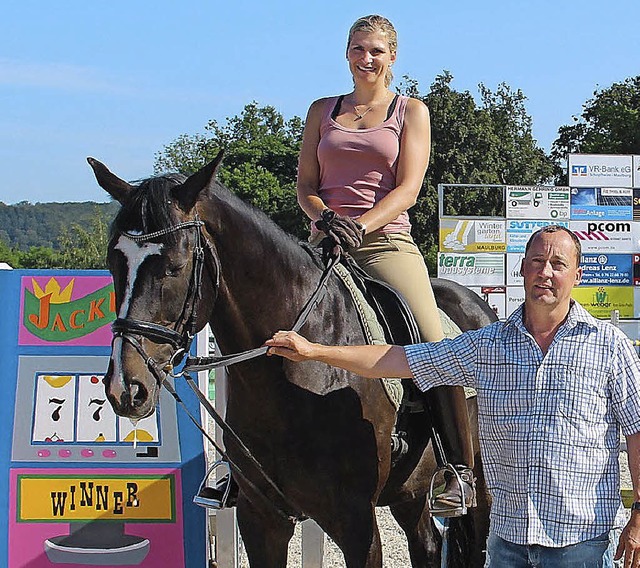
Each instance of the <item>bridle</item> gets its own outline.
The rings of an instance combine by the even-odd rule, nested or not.
[[[146,242],[181,230],[194,229],[195,241],[193,252],[193,266],[188,289],[180,318],[176,321],[175,329],[154,323],[127,317],[117,318],[112,325],[113,339],[120,338],[135,348],[156,380],[158,387],[164,386],[204,436],[209,440],[219,453],[233,468],[234,473],[250,487],[252,491],[285,518],[294,521],[304,517],[283,493],[235,432],[217,412],[189,374],[189,371],[208,370],[255,358],[267,352],[267,347],[263,346],[235,354],[212,357],[187,357],[197,330],[197,310],[201,295],[202,274],[207,258],[211,259],[210,271],[214,281],[214,302],[219,288],[221,269],[218,258],[214,251],[207,257],[203,243],[211,250],[211,245],[202,233],[203,222],[197,216],[193,219],[151,233],[137,234],[122,231],[122,236],[137,243]],[[209,414],[249,462],[258,472],[283,505],[279,506],[251,481],[201,425],[182,400],[168,378],[177,378],[183,376]],[[326,290],[326,285],[335,265],[341,260],[339,256],[329,260],[314,292],[305,304],[291,329],[298,332],[307,320],[309,315],[322,298]],[[149,356],[136,336],[141,336],[157,344],[168,344],[175,350],[167,362],[159,363]],[[185,364],[179,374],[173,371],[186,357]]]
[[[137,243],[146,242],[181,230],[194,229],[195,241],[193,252],[193,265],[188,288],[183,307],[174,329],[151,322],[135,319],[127,316],[117,318],[112,325],[113,339],[120,338],[133,346],[143,359],[159,385],[163,382],[166,374],[171,372],[184,358],[189,351],[197,330],[197,310],[201,295],[202,274],[205,261],[205,253],[203,242],[207,242],[202,235],[203,222],[197,216],[192,220],[183,222],[158,231],[142,234],[123,232],[122,236]],[[136,336],[141,336],[157,344],[168,344],[175,350],[169,360],[161,364],[148,355]],[[217,293],[220,273],[217,255],[210,255],[213,265],[212,270],[215,281],[214,294]]]

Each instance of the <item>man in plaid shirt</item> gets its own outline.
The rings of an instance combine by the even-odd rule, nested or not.
[[[344,368],[365,377],[411,377],[422,391],[443,384],[469,386],[477,389],[481,449],[488,488],[492,495],[491,526],[487,548],[488,566],[513,568],[544,567],[604,567],[611,529],[624,524],[624,511],[621,503],[618,460],[620,429],[626,438],[635,500],[630,518],[620,538],[615,558],[625,557],[625,567],[640,567],[640,361],[627,338],[613,326],[590,316],[570,295],[582,277],[580,241],[566,228],[553,225],[537,231],[529,240],[521,268],[525,290],[525,303],[506,320],[478,330],[467,332],[452,340],[409,346],[328,346],[312,343],[292,332],[278,332],[268,343],[271,353],[297,361],[313,359]]]

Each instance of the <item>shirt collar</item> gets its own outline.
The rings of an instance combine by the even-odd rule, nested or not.
[[[576,301],[572,299],[568,316],[566,320],[561,327],[568,329],[572,329],[580,324],[584,324],[594,329],[597,325],[595,318],[588,313],[583,306]],[[505,326],[513,326],[523,332],[526,331],[523,320],[524,302],[506,319]]]

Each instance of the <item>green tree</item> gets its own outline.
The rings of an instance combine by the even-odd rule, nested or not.
[[[49,269],[64,268],[61,264],[59,253],[50,247],[40,246],[31,246],[28,251],[20,253],[20,268],[31,269]]]
[[[573,116],[573,124],[561,126],[558,131],[558,137],[552,145],[551,156],[555,163],[558,181],[563,184],[567,184],[567,176],[561,168],[569,153],[624,154],[640,154],[640,75],[613,84],[605,89],[595,89],[592,98],[585,101],[581,117]]]
[[[63,228],[57,239],[57,248],[42,246],[32,246],[26,251],[17,251],[18,258],[14,268],[43,269],[106,269],[106,253],[108,241],[108,226],[106,213],[96,206],[94,213],[87,226],[76,223],[72,223],[69,228]],[[0,246],[0,256],[2,251]]]
[[[240,115],[229,118],[222,124],[215,120],[210,121],[205,128],[207,134],[182,135],[157,153],[154,168],[157,173],[164,171],[176,171],[189,175],[214,158],[220,149],[225,149],[225,157],[219,172],[219,180],[244,200],[261,209],[285,230],[302,238],[306,231],[306,220],[297,205],[295,186],[298,156],[302,139],[303,123],[299,116],[287,120],[272,106],[261,107],[255,102],[246,105]]]
[[[10,247],[4,239],[0,239],[0,262],[6,263],[13,268],[21,268],[20,259],[20,253],[17,249]]]
[[[87,228],[74,222],[68,229],[64,227],[58,239],[60,249],[59,256],[59,268],[78,269],[107,269],[106,256],[108,241],[108,225],[104,214],[100,209],[96,208]]]

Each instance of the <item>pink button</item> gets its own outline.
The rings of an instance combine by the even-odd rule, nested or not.
[[[102,453],[102,456],[106,458],[115,458],[117,454],[115,450],[110,450],[112,449],[108,450],[104,450]]]
[[[62,458],[69,458],[72,454],[71,450],[67,449],[62,449],[58,451],[58,456]]]
[[[37,452],[38,457],[46,458],[50,456],[51,455],[51,451],[47,449],[42,449]]]
[[[88,458],[94,456],[94,454],[93,450],[89,449],[83,449],[81,452],[82,457]]]

